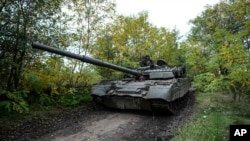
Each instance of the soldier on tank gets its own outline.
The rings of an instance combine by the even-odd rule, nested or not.
[[[140,61],[139,63],[141,67],[145,66],[145,62],[146,60],[145,56],[143,56]]]
[[[152,60],[151,60],[149,55],[145,55],[147,56],[143,56],[141,61],[140,62],[140,66],[143,67],[148,66],[152,66],[154,64]]]

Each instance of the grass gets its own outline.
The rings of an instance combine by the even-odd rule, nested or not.
[[[229,141],[229,126],[235,124],[250,124],[250,104],[243,101],[239,102],[237,101],[233,101],[230,94],[216,93],[200,93],[196,93],[197,105],[197,112],[194,116],[192,120],[181,128],[176,136],[171,140],[176,141]]]

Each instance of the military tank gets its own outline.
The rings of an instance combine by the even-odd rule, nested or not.
[[[165,111],[169,111],[174,114],[179,112],[181,108],[185,103],[186,98],[189,93],[191,86],[191,82],[186,76],[186,71],[184,66],[177,66],[169,67],[164,60],[158,60],[155,65],[151,60],[144,59],[141,63],[141,67],[134,69],[124,67],[115,65],[107,62],[86,56],[76,54],[41,44],[37,43],[33,43],[31,47],[38,49],[65,56],[72,58],[98,66],[110,68],[119,71],[124,72],[124,78],[120,80],[103,80],[98,83],[93,85],[91,89],[91,95],[94,101],[107,107],[122,109],[151,110],[150,111],[156,110]]]

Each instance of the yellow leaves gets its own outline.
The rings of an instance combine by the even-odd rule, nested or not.
[[[123,52],[127,52],[128,50],[128,48],[127,47],[122,45],[118,45],[117,48],[119,51]]]
[[[247,61],[247,53],[242,46],[237,46],[237,45],[235,46],[229,46],[231,47],[225,46],[221,46],[219,52],[219,54],[224,61],[224,63],[227,63],[231,65],[234,64],[241,64]]]
[[[207,25],[209,29],[213,29],[215,27],[213,22],[208,22]]]
[[[187,48],[186,55],[186,59],[187,59],[186,61],[189,66],[191,66],[190,71],[189,69],[189,73],[195,74],[199,74],[199,73],[204,71],[204,66],[207,61],[208,61],[203,54],[201,49],[196,47],[189,47],[191,48]]]
[[[36,93],[37,94],[41,94],[45,93],[53,95],[58,94],[59,94],[58,89],[62,83],[61,83],[60,83],[62,77],[62,73],[63,73],[60,69],[62,66],[60,59],[54,58],[50,58],[47,60],[43,62],[45,63],[41,62],[35,63],[34,67],[33,67],[29,69],[24,69],[22,72],[22,83],[23,89],[31,91]],[[59,83],[61,84],[59,85],[58,85]]]
[[[51,88],[50,94],[53,95],[59,95],[58,88],[58,86],[53,85]]]
[[[67,94],[73,95],[73,94],[77,92],[78,91],[74,88],[69,88],[69,91],[68,89]]]
[[[229,77],[232,81],[232,84],[240,84],[240,86],[247,87],[249,87],[250,85],[250,72],[248,71],[247,70],[245,67],[238,67],[232,71],[229,76]]]
[[[229,48],[230,47],[222,46],[220,50],[220,55],[222,56],[223,60],[226,60],[224,61],[230,64],[234,63],[233,62],[232,56],[230,51]]]
[[[202,54],[202,50],[201,49],[197,49],[193,52],[196,53],[193,55],[201,55]]]

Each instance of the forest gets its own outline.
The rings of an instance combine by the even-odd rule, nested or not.
[[[78,0],[1,0],[0,5],[0,107],[1,112],[10,112],[25,113],[29,112],[31,107],[36,105],[45,106],[76,106],[91,99],[89,91],[93,84],[103,79],[117,79],[122,78],[122,73],[107,68],[99,67],[68,58],[45,52],[34,49],[30,46],[33,42],[37,42],[78,54],[85,55],[121,66],[135,68],[139,66],[138,63],[143,56],[149,54],[153,60],[164,59],[170,65],[177,65],[182,64],[186,66],[189,77],[198,91],[205,92],[222,92],[231,96],[235,102],[250,97],[250,3],[245,0],[223,0],[212,6],[207,6],[205,10],[198,16],[190,21],[192,27],[188,35],[183,41],[177,29],[169,29],[162,27],[158,27],[150,23],[147,11],[143,11],[135,15],[125,16],[117,14],[115,1],[109,0],[90,0],[86,1]]]

